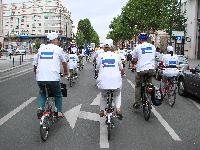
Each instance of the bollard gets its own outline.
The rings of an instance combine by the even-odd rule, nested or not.
[[[22,54],[22,61],[23,63],[23,58],[24,54]]]
[[[14,56],[13,58],[13,68],[14,66]]]
[[[21,55],[20,57],[20,66],[21,64]]]
[[[9,54],[10,58],[11,60],[11,54]]]

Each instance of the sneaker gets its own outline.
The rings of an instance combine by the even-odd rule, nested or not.
[[[64,114],[62,112],[58,112],[58,117],[60,118],[64,118]]]
[[[140,105],[139,102],[135,102],[133,105],[134,110],[135,109],[139,109]]]
[[[104,111],[102,109],[99,114],[101,118],[102,117],[104,116]]]
[[[41,118],[43,115],[44,109],[43,111],[40,107],[39,109],[38,107],[37,114],[38,119],[42,119]]]
[[[116,111],[116,115],[119,120],[122,120],[123,116],[121,112],[120,111]]]

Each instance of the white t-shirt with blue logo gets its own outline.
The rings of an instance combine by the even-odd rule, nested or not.
[[[126,52],[124,51],[126,50],[118,50],[118,52],[120,59],[125,59]]]
[[[133,58],[137,58],[138,60],[136,67],[136,71],[139,72],[152,69],[155,69],[155,60],[156,50],[155,46],[149,43],[145,42],[144,43],[137,45],[137,46],[133,52],[132,55]]]
[[[65,55],[63,51],[63,49],[56,45],[52,44],[48,44],[43,46],[38,49],[38,53],[34,56],[33,65],[37,66],[36,73],[36,80],[39,81],[59,81],[60,79],[60,74],[59,76],[60,70],[60,62],[66,62]]]
[[[100,54],[97,59],[97,68],[99,71],[98,77],[97,80],[97,85],[99,89],[117,89],[122,87],[122,80],[121,73],[120,69],[123,69],[122,63],[120,57],[119,59],[119,55],[113,52],[108,51]]]
[[[77,64],[79,60],[78,56],[76,55],[78,54],[69,54],[69,69],[73,69],[77,68]]]
[[[179,72],[178,68],[176,68],[178,64],[178,57],[175,55],[171,56],[171,54],[166,54],[164,55],[162,60],[164,65],[166,68],[164,68],[163,73],[164,76],[171,77],[176,76],[180,73]]]

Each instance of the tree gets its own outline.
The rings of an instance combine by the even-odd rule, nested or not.
[[[185,22],[187,21],[183,14],[186,12],[181,12],[181,4],[176,0],[152,0],[154,1],[146,0],[129,0],[128,2],[122,9],[121,15],[117,17],[116,16],[112,22],[111,21],[110,27],[111,31],[109,32],[109,36],[113,38],[113,40],[117,41],[127,39],[129,39],[131,36],[136,35],[141,32],[153,32],[156,30],[164,30],[170,33],[172,29],[176,30],[180,30],[185,31]]]
[[[100,42],[99,37],[97,33],[93,28],[89,20],[90,19],[85,18],[87,19],[80,20],[78,23],[77,33],[76,38],[78,41],[75,42],[79,43],[78,42],[80,43],[80,40],[85,42],[84,43],[84,44],[91,44],[89,43],[93,42],[97,45],[99,45]],[[81,45],[82,43],[84,42],[81,42]],[[80,45],[78,45],[80,46],[82,46]]]
[[[79,48],[79,46],[83,46],[85,42],[84,35],[81,31],[78,31],[76,35],[76,42],[78,46]]]

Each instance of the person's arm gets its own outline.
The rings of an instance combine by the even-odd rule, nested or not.
[[[64,72],[64,75],[68,75],[68,64],[65,58],[65,56],[63,50],[61,51],[60,60],[61,60]]]
[[[38,53],[34,55],[33,62],[33,66],[34,66],[33,70],[35,75],[36,75],[36,73],[38,62],[38,56],[39,54]]]
[[[132,64],[136,64],[138,60],[137,51],[137,47],[132,53]]]

